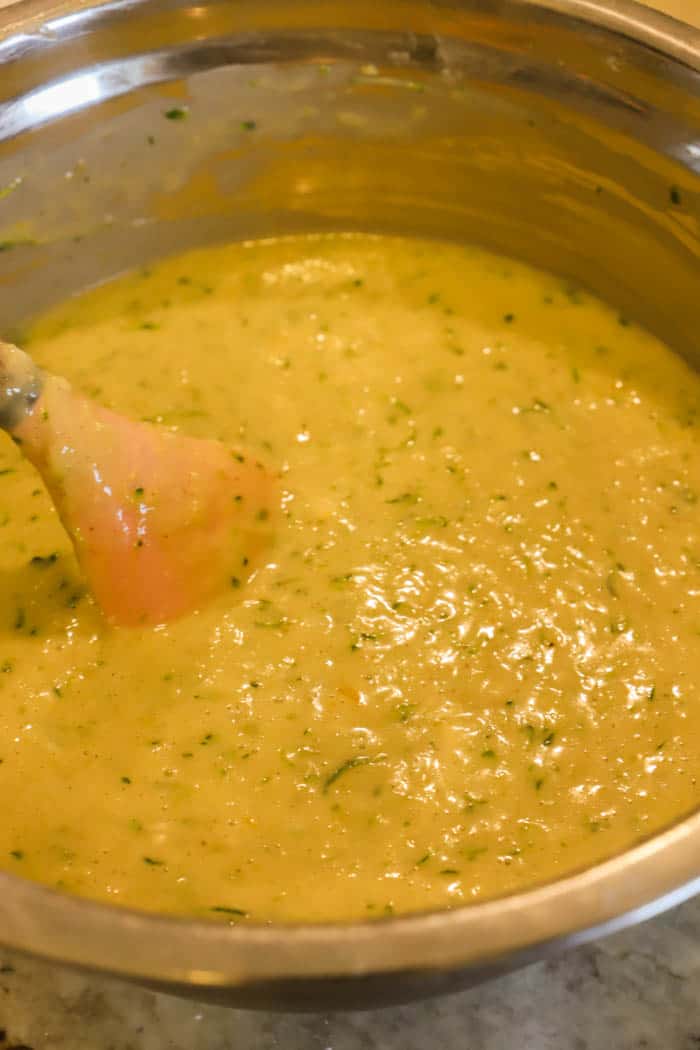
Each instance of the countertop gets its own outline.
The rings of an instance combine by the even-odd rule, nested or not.
[[[700,1050],[700,897],[649,923],[457,995],[405,1007],[342,1015],[299,1015],[244,1012],[204,1006],[146,991],[118,982],[79,975],[0,950],[0,1050],[278,1050],[574,1050]],[[675,16],[700,23],[700,0],[658,0],[656,6]]]

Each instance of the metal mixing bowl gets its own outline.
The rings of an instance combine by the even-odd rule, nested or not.
[[[21,329],[24,319],[53,301],[155,256],[204,242],[301,230],[362,228],[473,240],[550,268],[587,286],[642,322],[690,358],[698,354],[700,211],[700,34],[622,0],[205,0],[123,0],[94,7],[31,0],[0,15],[0,308],[5,336]],[[7,874],[0,875],[0,940],[6,945],[61,962],[117,974],[166,990],[229,1003],[303,1009],[369,1005],[432,994],[475,982],[561,947],[645,918],[700,890],[700,812],[604,864],[518,894],[448,912],[330,926],[225,925],[139,913],[70,898]]]

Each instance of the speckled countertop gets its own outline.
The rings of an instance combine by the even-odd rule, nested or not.
[[[298,1015],[245,1012],[205,1006],[145,991],[119,982],[82,976],[0,950],[0,1050],[278,1050],[548,1050],[700,1050],[700,897],[651,922],[458,995],[405,1007],[342,1015]],[[657,6],[671,14],[700,24],[700,0],[658,0]]]

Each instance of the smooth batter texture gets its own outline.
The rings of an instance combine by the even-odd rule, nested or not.
[[[38,361],[110,407],[190,434],[246,443],[282,470],[282,516],[272,551],[249,585],[181,621],[159,629],[108,629],[82,583],[69,546],[40,482],[8,440],[0,450],[0,865],[64,890],[128,905],[236,921],[349,919],[455,905],[516,890],[590,864],[653,832],[700,803],[698,778],[700,643],[699,380],[680,359],[625,318],[557,279],[474,249],[417,241],[337,236],[224,247],[175,259],[69,302],[37,325],[27,345]]]

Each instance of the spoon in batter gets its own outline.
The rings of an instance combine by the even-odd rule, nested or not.
[[[270,472],[254,457],[214,441],[186,437],[151,424],[133,421],[109,410],[74,392],[66,380],[43,372],[25,352],[0,341],[0,423],[41,474],[74,547],[81,568],[108,621],[120,625],[165,623],[197,608],[225,588],[239,588],[270,538],[274,485]]]

